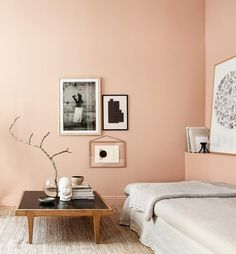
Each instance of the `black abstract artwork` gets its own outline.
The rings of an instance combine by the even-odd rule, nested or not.
[[[103,130],[128,130],[128,95],[126,94],[114,94],[110,95],[103,95],[102,98],[102,118],[103,116],[102,126]]]
[[[108,122],[111,123],[117,123],[124,122],[124,114],[120,108],[120,103],[119,101],[115,101],[112,99],[111,98],[108,102]]]

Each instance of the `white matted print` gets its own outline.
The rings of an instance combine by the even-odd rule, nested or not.
[[[119,145],[95,145],[95,163],[119,163]]]
[[[99,135],[101,131],[100,122],[100,78],[64,78],[60,80],[60,134],[79,135]]]
[[[210,150],[211,152],[232,154],[236,154],[236,56],[225,61],[220,63],[215,66],[214,85],[213,97],[212,114],[211,122],[210,141]]]
[[[90,167],[103,168],[121,168],[126,167],[126,142],[120,139],[105,135],[90,141],[89,147],[90,159]]]
[[[102,103],[103,123],[103,130],[128,130],[128,95],[103,95],[102,98]]]

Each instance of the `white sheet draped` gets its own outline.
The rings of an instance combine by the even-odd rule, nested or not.
[[[180,182],[158,183],[141,183],[133,184],[130,188],[130,200],[129,207],[135,210],[143,212],[146,220],[149,221],[153,215],[154,205],[158,202],[165,199],[188,198],[207,198],[211,197],[220,198],[236,197],[236,189],[231,188],[227,186],[221,186],[205,182],[197,181],[184,181]]]

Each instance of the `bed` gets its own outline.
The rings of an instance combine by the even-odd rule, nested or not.
[[[164,198],[154,203],[152,211],[153,213],[149,221],[145,216],[145,212],[130,206],[132,195],[132,189],[136,184],[130,184],[124,189],[127,196],[120,219],[120,224],[128,226],[133,230],[138,233],[141,242],[152,249],[156,254],[236,254],[236,188],[223,184],[212,184],[220,188],[226,186],[230,191],[228,196],[221,195],[217,197],[219,190],[216,196],[212,195],[209,197],[182,197]]]

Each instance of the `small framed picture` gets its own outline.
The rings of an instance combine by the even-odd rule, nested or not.
[[[100,78],[61,78],[60,81],[60,117],[59,115],[60,134],[69,135],[100,135],[101,131],[100,122]]]
[[[107,136],[103,136],[103,137],[90,141],[90,167],[109,168],[117,167],[118,168],[124,167],[126,166],[125,153],[125,149],[126,145],[125,141]]]
[[[116,95],[103,95],[102,98],[102,126],[103,130],[128,130],[128,95],[118,94]]]

